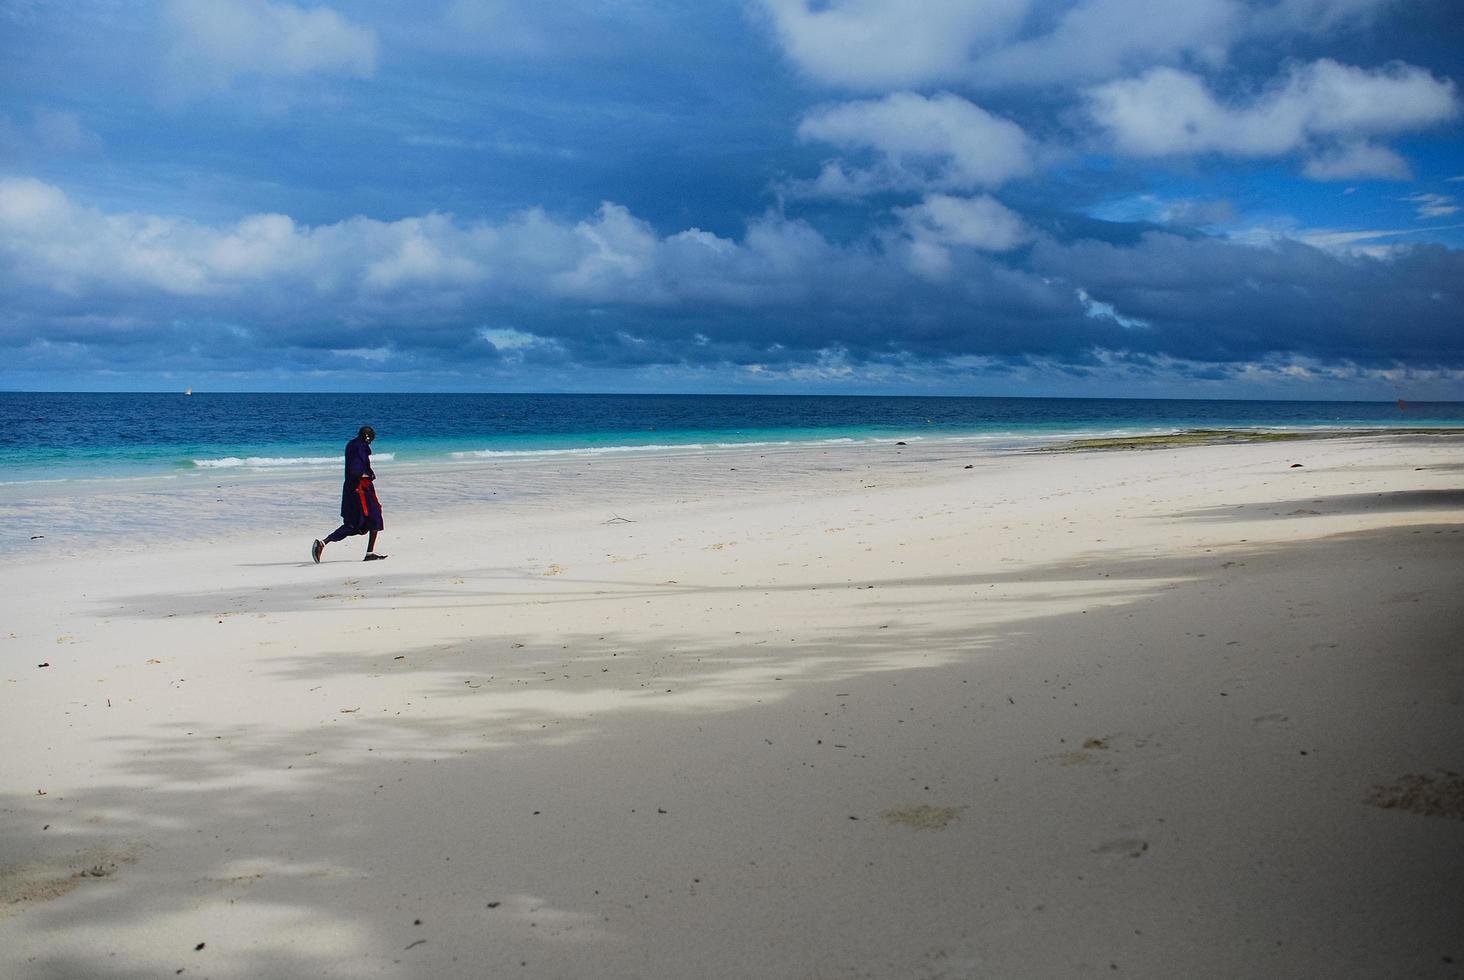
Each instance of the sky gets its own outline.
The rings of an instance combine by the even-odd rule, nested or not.
[[[1462,400],[1464,393],[1464,28],[1455,0],[422,0],[407,5],[356,0],[0,0],[0,390],[720,392]]]

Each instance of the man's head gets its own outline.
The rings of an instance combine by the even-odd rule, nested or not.
[[[368,443],[374,441],[375,435],[375,431],[370,425],[360,427],[357,437]]]

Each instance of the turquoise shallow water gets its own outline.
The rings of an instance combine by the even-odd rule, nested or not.
[[[1000,448],[1074,435],[1172,431],[1190,428],[1366,428],[1396,426],[1464,427],[1464,403],[1233,401],[1196,400],[664,395],[562,395],[143,393],[0,393],[0,484],[158,476],[203,477],[226,471],[280,472],[338,467],[342,445],[364,423],[378,429],[377,458],[403,466],[545,454],[649,453],[731,445],[948,438],[975,440]]]

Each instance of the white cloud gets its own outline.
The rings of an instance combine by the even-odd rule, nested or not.
[[[1094,300],[1086,290],[1080,287],[1075,290],[1077,296],[1084,309],[1085,315],[1093,319],[1105,319],[1110,320],[1127,329],[1137,329],[1148,328],[1152,326],[1148,321],[1141,319],[1126,316],[1118,312],[1112,304]]]
[[[593,221],[579,221],[574,227],[574,234],[579,239],[578,258],[573,267],[557,274],[553,280],[565,294],[589,297],[617,292],[626,284],[647,281],[655,265],[659,238],[649,224],[633,217],[625,207],[605,201]]]
[[[1104,201],[1088,209],[1088,215],[1105,221],[1120,222],[1147,222],[1197,228],[1211,228],[1233,224],[1237,217],[1235,205],[1228,200],[1214,199],[1167,198],[1151,194],[1140,194],[1120,197]]]
[[[958,79],[968,71],[971,47],[984,37],[1007,37],[1029,12],[1030,0],[834,0],[824,3],[807,0],[761,0],[772,19],[777,38],[791,60],[814,79],[853,88],[883,90]]]
[[[33,178],[11,178],[0,180],[0,224],[17,229],[31,229],[43,226],[48,220],[64,211],[69,205],[66,195],[60,189]]]
[[[1396,62],[1375,71],[1341,64],[1324,58],[1293,71],[1278,101],[1281,110],[1304,114],[1307,127],[1314,132],[1328,134],[1384,134],[1422,129],[1455,116],[1458,111],[1454,82],[1448,79],[1437,79],[1425,68]]]
[[[1083,0],[1060,5],[1023,0],[762,0],[788,59],[817,81],[858,89],[886,90],[960,81],[997,85],[1034,84],[1110,77],[1133,63],[1193,56],[1212,62],[1222,59],[1226,46],[1245,22],[1245,8],[1233,0]]]
[[[784,377],[797,382],[835,381],[856,380],[856,366],[851,363],[848,351],[840,346],[819,350],[813,363],[785,368],[781,373]]]
[[[857,198],[916,181],[909,175],[898,172],[896,168],[886,165],[879,168],[848,168],[841,160],[831,160],[824,163],[818,176],[812,180],[796,180],[785,182],[781,189],[791,197],[850,199]]]
[[[1450,196],[1430,193],[1419,193],[1404,199],[1416,204],[1419,218],[1428,219],[1442,217],[1459,212],[1461,208],[1454,197]]]
[[[1406,161],[1392,149],[1363,140],[1358,140],[1319,152],[1306,162],[1302,172],[1308,177],[1317,180],[1348,180],[1358,178],[1376,178],[1406,180],[1411,176],[1411,170]]]
[[[338,356],[358,359],[372,363],[383,363],[389,361],[393,355],[393,351],[387,347],[363,348],[331,349],[329,353]]]
[[[1311,173],[1327,177],[1396,176],[1403,162],[1393,152],[1365,142],[1366,137],[1417,130],[1451,118],[1459,110],[1452,81],[1436,79],[1425,69],[1399,63],[1372,71],[1323,60],[1295,68],[1249,105],[1235,107],[1220,102],[1197,76],[1169,68],[1156,68],[1138,77],[1106,84],[1089,90],[1088,107],[1092,119],[1108,133],[1117,151],[1141,157],[1212,153],[1248,157],[1274,157],[1300,151],[1313,154]]]
[[[200,85],[224,88],[237,76],[290,77],[324,74],[369,77],[375,72],[378,42],[374,29],[357,25],[327,6],[305,7],[267,0],[169,0],[165,20],[172,33],[168,59],[175,81],[186,89]]]
[[[828,143],[846,150],[872,150],[882,158],[877,168],[847,170],[841,163],[828,166],[809,190],[839,196],[850,196],[890,187],[930,187],[958,190],[992,187],[1032,171],[1032,143],[1017,124],[993,115],[966,100],[948,93],[928,97],[902,91],[878,100],[843,103],[809,112],[798,128],[800,138]]]
[[[921,205],[897,210],[911,235],[950,245],[967,246],[993,251],[1006,251],[1029,239],[1029,232],[1019,216],[989,196],[961,198],[935,194],[927,196]]]
[[[535,335],[512,327],[506,328],[485,328],[479,331],[479,336],[490,343],[501,352],[521,351],[547,341]]]
[[[1464,228],[1464,224],[1406,228],[1367,228],[1300,227],[1292,217],[1231,230],[1225,237],[1233,243],[1255,247],[1275,248],[1287,242],[1299,242],[1339,256],[1370,256],[1376,258],[1387,258],[1401,255],[1412,248],[1418,237]]]
[[[383,229],[388,234],[378,235],[375,227],[371,228],[372,236],[382,240],[382,254],[367,263],[362,278],[363,285],[373,291],[388,292],[402,288],[447,287],[471,284],[483,276],[473,259],[459,250],[460,237],[450,218],[440,214],[431,214],[424,217],[410,217],[390,224]]]
[[[1229,45],[1239,31],[1242,9],[1232,0],[1092,0],[1069,7],[1047,32],[1032,37],[1013,40],[984,54],[972,62],[970,77],[979,84],[1044,84],[1112,78],[1135,66],[1190,59],[1213,65],[1223,63]]]
[[[1237,217],[1235,207],[1229,200],[1219,200],[1172,199],[1163,202],[1158,215],[1158,220],[1163,223],[1194,227],[1208,227],[1225,225],[1234,221]]]
[[[928,277],[940,277],[949,272],[951,249],[964,247],[993,252],[1009,251],[1031,239],[1031,232],[1019,216],[989,196],[962,198],[932,193],[917,206],[895,209],[909,244],[909,261],[913,270]]]
[[[1019,0],[760,0],[787,59],[816,81],[852,89],[881,91],[960,82],[997,86],[1103,81],[1147,65],[1224,64],[1232,47],[1244,40],[1298,35],[1327,37],[1342,28],[1365,26],[1373,14],[1396,0],[1286,0],[1255,4],[1240,0]]]
[[[196,238],[181,242],[166,219],[125,215],[106,215],[74,206],[60,189],[32,179],[0,179],[0,258],[7,266],[5,280],[23,285],[38,285],[61,294],[75,294],[101,281],[179,294],[197,291],[203,279],[202,267],[193,255]]]
[[[1397,253],[1407,246],[1388,242],[1382,240],[1413,234],[1412,230],[1400,229],[1348,230],[1313,229],[1275,237],[1287,237],[1337,255],[1360,256],[1370,256],[1376,258],[1385,258]]]

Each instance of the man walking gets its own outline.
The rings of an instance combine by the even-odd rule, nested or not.
[[[356,438],[346,444],[344,462],[345,467],[341,509],[342,525],[322,540],[317,538],[310,549],[313,562],[319,563],[327,543],[336,542],[354,535],[369,534],[364,561],[384,560],[386,555],[374,553],[377,536],[384,526],[381,509],[374,487],[374,473],[370,463],[371,445],[375,437],[374,428],[362,425]]]

